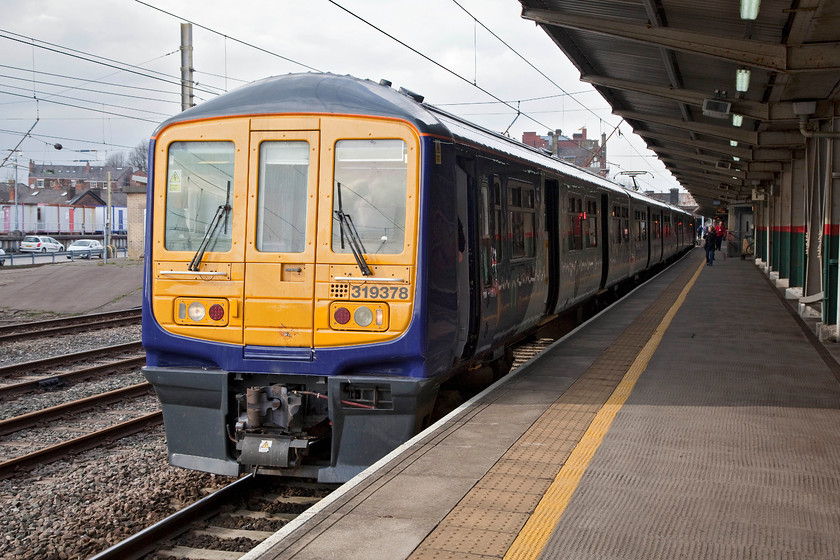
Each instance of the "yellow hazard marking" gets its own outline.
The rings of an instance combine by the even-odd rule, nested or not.
[[[614,391],[599,411],[568,459],[505,555],[504,560],[530,560],[538,558],[571,499],[588,465],[610,427],[619,410],[629,396],[636,382],[647,366],[670,324],[702,270],[705,263],[702,263],[666,314],[647,343],[640,352]]]

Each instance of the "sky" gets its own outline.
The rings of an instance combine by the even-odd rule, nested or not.
[[[664,192],[678,184],[664,166],[590,85],[579,82],[579,72],[540,27],[521,18],[521,5],[515,0],[238,0],[29,0],[22,2],[0,0],[4,16],[0,22],[0,161],[13,154],[0,170],[0,180],[13,179],[17,157],[18,180],[24,183],[29,160],[59,164],[103,163],[111,153],[127,153],[152,135],[158,124],[180,111],[180,23],[192,22],[196,105],[253,80],[289,73],[319,71],[392,82],[395,88],[403,87],[426,96],[424,100],[480,125],[520,140],[525,130],[542,134],[558,129],[570,137],[585,126],[589,138],[608,135],[607,158],[612,176],[623,171],[647,171],[636,178],[641,190]],[[626,174],[617,181],[627,184]]]

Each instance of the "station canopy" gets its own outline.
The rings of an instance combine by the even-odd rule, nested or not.
[[[682,186],[691,193],[706,216],[732,203],[747,203],[773,188],[784,165],[790,166],[796,151],[804,149],[806,139],[801,130],[812,131],[820,119],[831,119],[840,93],[840,0],[593,0],[521,0],[523,18],[537,22],[580,71],[582,80],[593,85],[613,108],[647,143]]]

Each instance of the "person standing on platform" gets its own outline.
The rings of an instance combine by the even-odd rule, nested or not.
[[[716,250],[721,251],[721,245],[723,240],[726,235],[726,228],[720,220],[716,222],[715,231],[716,239],[715,246]]]
[[[709,226],[709,227],[704,237],[705,243],[704,247],[706,252],[706,266],[713,266],[714,256],[717,240],[716,231],[714,226]]]

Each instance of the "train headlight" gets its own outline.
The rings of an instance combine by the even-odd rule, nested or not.
[[[354,320],[356,324],[362,327],[366,327],[370,325],[373,321],[373,312],[370,308],[363,306],[357,308],[354,314]]]
[[[338,301],[330,303],[329,311],[330,327],[335,330],[348,331],[376,331],[380,332],[387,331],[389,327],[389,305],[384,302],[365,302]]]
[[[204,319],[206,312],[204,305],[199,302],[192,302],[187,308],[187,314],[189,318],[193,321],[198,322]]]
[[[231,303],[228,299],[220,298],[181,297],[174,299],[174,320],[175,324],[195,326],[199,325],[216,327],[227,326],[229,314],[236,318],[236,307],[231,307]]]

